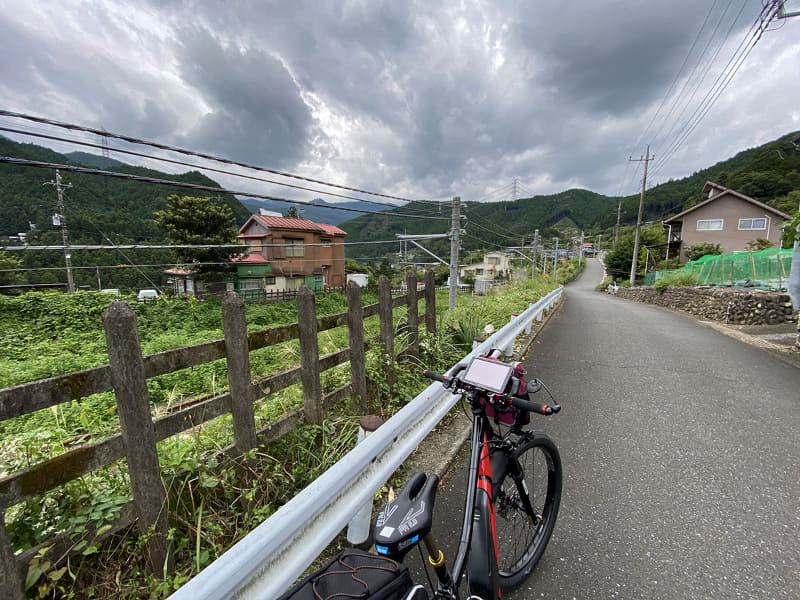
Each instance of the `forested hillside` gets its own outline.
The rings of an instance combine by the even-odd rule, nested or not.
[[[208,197],[212,194],[173,187],[78,173],[62,172],[62,182],[73,186],[63,191],[64,209],[71,244],[165,244],[167,240],[165,233],[154,224],[153,213],[164,209],[167,196],[174,194]],[[57,211],[57,195],[53,186],[44,184],[55,180],[55,173],[51,170],[0,163],[0,237],[8,242],[8,236],[24,233],[30,245],[62,245],[61,232],[51,219]],[[97,288],[99,278],[101,286],[123,288],[150,287],[142,272],[156,283],[163,284],[163,266],[137,270],[130,265],[164,265],[177,261],[170,250],[128,250],[92,251],[73,250],[72,257],[76,285]],[[22,144],[0,137],[0,155],[60,164],[100,166],[103,157],[76,156],[83,159],[80,163],[46,148],[32,144]],[[216,187],[217,183],[197,171],[176,175],[113,162],[107,168],[116,172]],[[27,251],[6,253],[21,261],[22,268],[63,267],[65,258],[60,251]],[[50,271],[28,271],[22,279],[28,283],[52,283],[65,281],[65,273],[61,269]],[[251,213],[232,194],[214,195],[216,201],[230,207],[238,225],[242,224]],[[124,265],[117,269],[95,269],[96,265]]]
[[[461,239],[464,250],[493,249],[497,246],[519,245],[537,229],[545,240],[572,230],[582,230],[589,234],[605,234],[608,240],[616,223],[618,205],[622,203],[621,223],[634,224],[638,213],[639,193],[620,198],[597,194],[588,190],[574,189],[556,194],[522,199],[512,202],[477,203],[462,197],[462,214],[466,215],[466,235]],[[762,146],[740,152],[731,158],[679,180],[670,181],[648,189],[645,196],[643,221],[660,221],[689,207],[704,199],[702,188],[707,179],[722,184],[789,213],[797,211],[800,195],[800,132],[794,132]],[[395,234],[408,230],[417,233],[438,233],[448,231],[450,226],[446,220],[414,220],[376,216],[362,216],[339,225],[348,233],[348,242],[394,239]],[[445,217],[449,215],[449,206],[416,203],[392,211]],[[349,246],[347,256],[376,257],[397,251],[397,247],[375,246]],[[427,247],[443,256],[448,252],[449,243],[446,239],[426,242]]]
[[[572,189],[560,193],[504,202],[478,203],[462,197],[463,227],[462,247],[465,252],[529,243],[536,228],[544,241],[558,235],[564,238],[582,230],[588,235],[604,234],[607,241],[612,237],[620,201],[623,224],[635,223],[640,195],[634,194],[622,198],[607,196],[582,189]],[[794,132],[767,144],[743,152],[685,178],[664,183],[646,191],[644,220],[657,222],[701,201],[704,181],[713,180],[790,213],[796,211],[800,197],[800,132]],[[210,195],[152,184],[67,172],[61,175],[72,187],[64,191],[65,212],[71,244],[165,243],[167,238],[153,223],[153,212],[164,208],[169,194]],[[0,163],[0,238],[25,233],[29,243],[61,245],[60,229],[52,225],[52,216],[56,211],[56,193],[53,186],[43,185],[55,179],[53,171]],[[366,215],[340,223],[341,219],[354,213],[298,204],[306,218],[338,224],[348,233],[347,242],[393,240],[397,233],[443,233],[450,230],[450,203],[416,202],[379,215]],[[104,251],[73,251],[76,284],[91,287],[145,287],[143,273],[154,280],[163,280],[163,265],[177,262],[172,253],[166,250]],[[0,155],[64,164],[106,165],[114,171],[212,186],[217,183],[198,172],[171,175],[84,153],[60,154],[33,144],[18,144],[0,136]],[[53,271],[29,271],[19,276],[29,283],[64,282],[63,255],[56,251],[14,252],[25,268],[53,267]],[[400,244],[348,245],[347,257],[370,260],[396,254]],[[246,206],[230,193],[214,197],[231,208],[238,226],[262,203],[248,201]],[[449,256],[448,239],[426,242],[425,246],[440,256]],[[352,202],[343,204],[367,210],[381,210],[373,205]],[[133,273],[130,264],[155,266]],[[285,213],[288,204],[268,207]]]

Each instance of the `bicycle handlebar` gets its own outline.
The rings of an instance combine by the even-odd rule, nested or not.
[[[561,406],[557,404],[552,405],[541,404],[515,396],[508,394],[499,394],[486,390],[487,393],[494,399],[509,403],[516,408],[530,412],[549,416],[557,413],[561,410]],[[443,383],[446,387],[450,388],[455,381],[458,388],[463,386],[458,386],[460,380],[451,378],[425,369],[422,373],[424,377]]]
[[[445,384],[449,387],[452,381],[451,379],[446,376],[424,369],[422,373],[425,377],[441,382]]]
[[[549,405],[537,403],[514,396],[503,395],[510,401],[512,406],[526,411],[549,416],[557,413],[561,410],[561,406],[557,404],[551,406]]]

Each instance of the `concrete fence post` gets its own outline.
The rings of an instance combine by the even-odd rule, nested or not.
[[[133,498],[140,534],[149,536],[145,549],[149,568],[153,574],[172,573],[174,566],[174,558],[168,548],[167,501],[165,487],[161,477],[146,379],[136,316],[123,300],[115,300],[105,310],[102,318],[104,326],[113,386],[115,393],[122,438],[125,445]]]
[[[379,304],[380,338],[383,346],[384,358],[387,362],[387,369],[386,378],[390,391],[394,389],[395,380],[394,343],[393,307],[392,306],[392,293],[390,280],[384,275],[381,275],[378,280],[379,292]]]
[[[418,303],[417,280],[416,274],[413,270],[409,270],[406,274],[407,312],[408,334],[409,334],[408,347],[406,351],[406,355],[417,360],[419,359],[419,326]]]
[[[349,337],[352,394],[359,397],[359,405],[362,411],[366,408],[367,387],[366,382],[366,365],[363,323],[362,289],[354,280],[347,283],[346,292],[348,310],[347,315],[347,321]]]
[[[322,425],[324,416],[320,376],[317,322],[314,293],[310,288],[303,285],[297,295],[298,323],[298,331],[300,346],[301,370],[300,374],[303,391],[303,405],[306,422],[313,424]]]
[[[222,313],[227,361],[228,380],[231,396],[231,409],[233,420],[234,440],[237,451],[242,455],[257,445],[251,380],[249,351],[244,301],[234,292],[226,292],[222,302]]]
[[[425,316],[426,332],[432,335],[436,335],[436,316],[435,293],[434,273],[432,270],[428,269],[425,274]]]

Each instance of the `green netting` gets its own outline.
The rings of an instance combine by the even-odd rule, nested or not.
[[[732,287],[751,287],[763,289],[780,289],[785,288],[791,268],[793,249],[771,249],[755,252],[739,252],[722,255],[707,255],[695,261],[687,263],[682,269],[647,273],[645,277],[645,285],[652,285],[657,281],[675,273],[696,273],[698,277],[698,285],[714,285]]]

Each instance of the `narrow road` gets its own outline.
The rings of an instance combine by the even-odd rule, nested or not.
[[[800,598],[800,371],[764,351],[730,338],[689,317],[593,291],[602,278],[601,264],[593,258],[581,279],[567,288],[566,300],[539,335],[526,362],[529,372],[545,381],[564,408],[556,417],[534,419],[533,426],[547,431],[559,446],[565,474],[561,510],[552,540],[540,564],[523,587],[503,598],[659,598]],[[437,536],[456,538],[463,501],[463,479],[456,473],[436,502],[442,525],[451,529]]]

